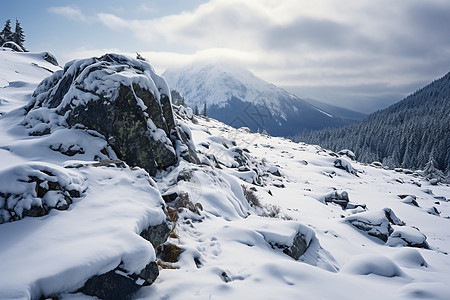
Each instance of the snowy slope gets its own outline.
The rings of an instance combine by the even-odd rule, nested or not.
[[[178,239],[170,239],[184,250],[174,270],[163,270],[154,285],[142,290],[137,299],[331,299],[411,299],[415,298],[448,299],[449,294],[450,262],[449,254],[450,189],[448,185],[433,186],[419,177],[362,164],[348,160],[357,173],[353,174],[333,166],[337,155],[319,147],[235,129],[214,120],[199,118],[198,123],[190,125],[198,149],[207,157],[215,156],[222,169],[214,168],[220,178],[235,177],[240,184],[255,188],[264,210],[274,212],[275,218],[256,216],[254,211],[247,218],[217,216],[214,208],[208,208],[214,195],[199,172],[190,183],[185,183],[179,189],[195,195],[195,201],[201,203],[205,209],[199,221],[187,220],[177,226]],[[387,243],[360,230],[350,224],[351,217],[372,220],[386,220],[384,210],[387,206],[405,226],[393,225],[394,231]],[[300,225],[313,231],[316,238],[298,262],[271,245],[269,241],[289,242]],[[255,185],[251,172],[233,165],[233,152],[236,148],[247,149],[254,161],[263,161],[267,169],[278,169],[281,177],[268,175],[263,185]],[[343,210],[340,205],[325,202],[326,195],[336,192],[347,192],[351,202],[366,205],[366,211],[360,207]],[[403,246],[405,242],[397,237],[402,234],[412,240],[425,237],[430,249]],[[413,205],[398,195],[412,195],[416,197],[419,207]],[[433,207],[437,208],[441,215],[435,213]],[[161,178],[158,186],[164,186]]]
[[[192,108],[197,107],[201,113],[206,102],[208,116],[224,122],[236,128],[244,126],[250,128],[254,131],[266,129],[270,134],[280,136],[287,136],[296,134],[306,128],[311,129],[340,126],[349,123],[322,110],[276,86],[261,79],[245,68],[237,64],[216,62],[218,63],[195,63],[179,69],[169,69],[163,73],[171,88],[181,93],[184,97],[187,105]]]
[[[9,87],[0,90],[0,98],[10,97],[11,101],[4,109],[15,109],[0,116],[0,299],[39,299],[42,295],[49,296],[80,289],[90,277],[108,272],[119,266],[125,275],[137,273],[156,259],[154,247],[149,241],[139,235],[150,226],[156,226],[166,221],[163,199],[155,184],[146,171],[138,167],[132,168],[121,162],[107,160],[107,153],[101,151],[108,148],[105,138],[93,131],[62,127],[52,128],[51,134],[29,135],[25,125],[26,111],[22,105],[35,100],[29,93],[30,89],[51,73],[31,64],[36,61],[40,64],[45,65],[41,54],[26,53],[0,52],[0,58],[5,57],[5,71],[2,75],[5,82],[24,82],[13,93]],[[41,217],[29,217],[34,214],[32,208],[41,205],[49,212]],[[48,112],[38,116],[56,117]],[[150,75],[146,74],[147,84],[152,83]],[[98,154],[103,162],[93,161]],[[60,149],[66,145],[74,145],[67,149]],[[134,73],[128,72],[130,81]]]
[[[0,117],[0,193],[21,189],[29,183],[23,180],[13,184],[4,184],[21,178],[21,171],[37,167],[56,170],[61,183],[69,178],[83,192],[66,211],[51,210],[45,217],[26,217],[21,220],[0,224],[0,299],[39,299],[42,295],[68,299],[97,299],[76,292],[90,276],[111,270],[121,261],[128,271],[137,270],[155,258],[161,261],[160,275],[151,286],[141,288],[133,299],[416,299],[448,299],[450,271],[450,202],[450,186],[441,184],[433,185],[416,174],[407,174],[360,163],[317,146],[293,142],[287,139],[252,133],[246,128],[235,129],[211,118],[193,117],[191,109],[175,108],[178,120],[190,129],[202,165],[197,165],[183,161],[151,178],[143,169],[92,163],[93,155],[105,147],[106,140],[82,130],[61,128],[49,135],[29,136],[22,124],[24,111],[19,109]],[[164,216],[163,205],[178,216],[174,231],[167,243],[180,247],[181,254],[175,259],[165,257],[140,237],[139,232],[147,226],[159,223]],[[50,149],[50,145],[66,141],[77,144],[85,150],[70,157]],[[293,244],[303,246],[304,253],[295,259]],[[183,196],[183,201],[170,199],[174,193]],[[386,241],[375,236],[386,234]],[[18,95],[16,104],[25,99]],[[0,89],[0,99],[5,91]]]
[[[1,92],[0,97],[0,115],[20,106],[25,105],[28,101],[30,96],[40,81],[54,72],[62,68],[50,62],[53,56],[46,52],[41,53],[19,52],[14,52],[9,48],[0,48],[0,88]]]

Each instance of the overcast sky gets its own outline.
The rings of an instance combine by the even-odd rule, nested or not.
[[[25,46],[32,51],[49,51],[55,54],[61,64],[71,59],[100,55],[106,52],[127,53],[134,56],[136,51],[148,58],[157,72],[161,73],[168,67],[181,65],[197,60],[237,60],[265,80],[283,87],[303,98],[311,98],[364,112],[369,112],[386,107],[426,84],[450,71],[450,0],[219,0],[160,0],[156,1],[90,0],[67,1],[61,0],[0,0],[0,22],[18,17],[26,34]]]

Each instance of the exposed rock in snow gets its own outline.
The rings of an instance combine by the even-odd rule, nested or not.
[[[337,158],[334,162],[334,166],[338,168],[343,169],[352,174],[356,174],[356,172],[353,167],[349,160],[345,159],[347,158],[340,157],[342,158]]]
[[[347,156],[349,158],[352,160],[356,160],[356,155],[351,150],[347,149],[343,149],[338,152],[338,154]]]
[[[191,110],[180,106],[173,107],[175,125],[186,134],[184,142],[174,143],[173,130],[170,136],[160,127],[175,153],[176,165],[159,169],[154,177],[139,167],[130,167],[118,157],[103,134],[85,125],[67,123],[70,114],[76,107],[69,104],[65,115],[60,115],[56,107],[33,107],[27,119],[37,135],[47,130],[49,134],[30,136],[22,123],[25,110],[19,109],[0,116],[0,192],[21,188],[34,195],[37,184],[26,179],[15,184],[12,172],[30,165],[46,165],[70,175],[71,180],[80,179],[83,194],[64,211],[52,208],[47,215],[0,224],[0,299],[92,299],[88,294],[107,299],[224,299],[348,299],[357,296],[368,300],[425,298],[447,299],[449,294],[448,217],[450,219],[449,186],[444,183],[432,185],[420,175],[374,167],[350,161],[359,174],[354,176],[332,166],[339,154],[314,146],[252,132],[246,128],[234,129],[211,118],[193,116]],[[119,65],[108,61],[98,62],[103,65],[93,72],[83,71],[87,79],[70,87],[94,82],[92,74],[100,75],[97,88],[109,86],[107,82],[120,82],[116,90],[119,95],[122,78],[134,92],[145,88],[158,100],[156,89],[140,86],[140,78],[150,81],[148,76],[134,64],[120,63],[124,69],[112,70]],[[33,84],[16,82],[0,89],[1,100],[13,89],[24,94],[15,102],[25,104],[25,93]],[[40,168],[35,171],[50,184],[57,176],[62,187],[65,176],[50,175]],[[196,150],[201,166],[179,158]],[[0,80],[19,81],[14,72],[5,69]],[[361,208],[352,209],[350,200],[366,202],[366,212]],[[144,114],[138,101],[130,96],[136,109],[133,113]],[[386,244],[377,238],[367,238],[366,233],[387,237]],[[422,207],[402,204],[405,199],[417,201]],[[439,209],[440,215],[426,213],[431,206]],[[39,65],[54,66],[39,56]],[[84,103],[79,98],[72,101],[88,106],[92,99]],[[75,90],[81,97],[93,93]],[[432,250],[417,248],[426,242]],[[155,79],[155,86],[165,86]],[[163,115],[165,121],[171,116]]]
[[[274,230],[273,232],[267,231],[260,231],[263,235],[266,241],[273,247],[277,248],[282,249],[282,252],[296,260],[297,260],[306,252],[311,243],[315,237],[314,231],[308,227],[298,224],[297,226],[297,230],[291,233],[291,236],[286,236],[284,232],[283,234],[278,233]],[[286,224],[284,224],[288,227],[293,227]],[[286,230],[287,233],[291,232],[290,230]]]
[[[416,199],[416,196],[414,195],[399,195],[399,196],[402,200],[402,202],[407,204],[411,204],[417,207],[419,207],[419,205]]]
[[[71,171],[49,163],[28,163],[0,171],[0,224],[9,221],[15,221],[27,216],[34,217],[38,217],[46,215],[51,209],[67,210],[74,200],[82,197],[85,188],[84,183],[85,179],[78,174]]]
[[[118,157],[132,166],[142,166],[153,176],[159,170],[164,169],[175,164],[180,156],[192,162],[199,162],[192,144],[189,129],[174,119],[168,87],[163,78],[156,75],[148,63],[113,54],[107,54],[101,57],[72,61],[65,66],[64,71],[59,71],[41,83],[33,94],[33,98],[27,108],[28,112],[24,122],[31,135],[41,135],[53,133],[58,126],[78,127],[87,130],[93,130],[103,135]],[[75,152],[60,147],[51,148],[69,155]]]
[[[155,281],[159,274],[158,266],[155,262],[151,262],[138,274],[129,274],[124,270],[119,267],[104,274],[94,276],[90,278],[80,290],[82,292],[87,295],[95,296],[101,299],[116,300],[132,299],[132,295],[138,291],[141,287],[150,285]]]
[[[392,233],[394,231],[391,224],[398,225],[405,225],[394,213],[390,208],[385,208],[385,209],[375,212],[370,211],[364,212],[347,217],[346,221],[353,225],[355,227],[367,233],[367,234],[378,238],[385,242],[389,239],[388,238]]]
[[[426,241],[427,237],[418,230],[418,229],[410,227],[402,226],[403,227],[394,226],[394,230],[387,240],[386,244],[390,246],[405,246],[421,248],[429,248],[428,244]]]

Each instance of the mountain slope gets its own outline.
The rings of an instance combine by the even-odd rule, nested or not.
[[[29,97],[39,82],[45,77],[50,75],[55,71],[61,69],[53,55],[47,52],[38,53],[22,52],[14,52],[13,49],[0,47],[0,87],[1,91],[0,100],[0,115],[15,108],[23,105],[27,103]]]
[[[343,148],[351,149],[358,155],[358,159],[364,162],[381,161],[385,164],[392,167],[396,166],[415,169],[424,168],[426,163],[434,159],[438,168],[446,172],[450,172],[450,72],[441,78],[433,82],[397,103],[383,110],[371,114],[367,119],[360,123],[337,129],[330,129],[312,132],[306,132],[296,137],[296,140],[317,144],[337,151]]]
[[[31,106],[48,97],[55,101],[59,93],[49,92],[57,73],[42,82],[35,92],[32,103],[0,116],[0,299],[118,299],[184,299],[367,299],[447,299],[449,294],[450,250],[448,223],[450,216],[450,186],[442,184],[433,185],[423,177],[365,165],[318,146],[292,142],[288,139],[250,132],[246,128],[235,129],[214,119],[194,116],[189,108],[173,106],[173,120],[182,130],[180,134],[191,141],[200,163],[183,159],[181,150],[176,165],[161,169],[153,176],[139,166],[129,167],[109,145],[116,137],[106,137],[82,122],[70,127],[64,120],[69,116],[57,107]],[[65,72],[83,62],[83,68],[91,66],[89,72],[74,72],[79,75],[74,87],[84,83],[92,89],[64,94],[70,109],[83,104],[83,111],[92,111],[90,104],[109,105],[126,102],[144,111],[161,109],[143,100],[139,93],[115,99],[114,87],[130,86],[137,90],[142,83],[162,100],[169,89],[162,78],[153,73],[151,66],[127,57],[110,54],[100,58],[74,61],[66,65]],[[33,126],[56,125],[33,136],[24,119],[33,120]],[[38,217],[39,207],[49,210],[47,214]],[[144,138],[149,133],[133,130]],[[2,219],[7,211],[13,219]],[[101,121],[94,109],[92,118]],[[130,116],[138,111],[128,109]]]
[[[219,120],[236,128],[241,127],[248,127],[254,131],[261,131],[265,129],[269,134],[277,136],[291,136],[304,129],[315,129],[342,126],[351,122],[333,116],[324,111],[272,84],[266,82],[241,66],[223,63],[207,64],[198,63],[190,65],[181,69],[170,69],[163,73],[171,88],[178,91],[184,96],[186,104],[192,108],[197,107],[201,112],[206,102],[208,116]]]
[[[341,118],[346,120],[361,121],[368,116],[367,115],[367,114],[362,113],[348,109],[329,104],[313,99],[308,98],[306,101],[319,108],[333,115],[333,116]]]

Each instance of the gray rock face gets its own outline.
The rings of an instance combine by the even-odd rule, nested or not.
[[[188,127],[175,120],[172,108],[169,89],[164,79],[155,74],[152,68],[148,63],[119,55],[107,54],[101,57],[74,61],[67,63],[63,71],[58,71],[40,84],[34,93],[32,99],[27,108],[28,112],[23,124],[28,127],[30,135],[39,135],[50,134],[58,126],[81,128],[98,132],[103,136],[119,158],[131,166],[139,166],[147,170],[151,175],[155,175],[157,171],[176,164],[181,157],[191,162],[199,163]]]
[[[283,254],[284,253],[294,259],[297,260],[306,252],[311,243],[312,239],[311,235],[305,234],[307,233],[298,232],[295,236],[291,245],[286,245],[277,243],[269,242],[269,243],[273,248],[275,247],[283,250]]]
[[[406,224],[400,220],[390,208],[384,208],[383,210],[374,212],[369,211],[353,215],[346,218],[346,221],[358,229],[367,233],[368,235],[376,237],[380,239],[385,242],[387,242],[389,237],[393,234],[394,230],[393,226],[403,226]]]
[[[95,296],[101,299],[115,300],[132,299],[133,294],[138,291],[141,287],[150,285],[155,281],[159,274],[159,270],[157,264],[153,261],[148,264],[138,274],[134,273],[131,274],[120,265],[114,269],[104,274],[92,276],[79,291],[91,296]],[[139,235],[151,243],[155,249],[156,248],[167,240],[170,232],[170,222],[167,217],[166,221],[158,225],[151,226],[142,231]]]
[[[293,243],[290,247],[284,249],[283,252],[296,260],[297,260],[305,253],[308,248],[311,241],[311,239],[307,240],[305,236],[299,233],[295,237]]]
[[[127,274],[126,271],[118,267],[115,269],[104,274],[91,277],[79,291],[91,296],[95,296],[101,299],[116,300],[123,300],[132,299],[133,294],[139,290],[143,286],[151,285],[156,279],[159,274],[158,266],[155,262],[151,262],[138,274]]]
[[[166,241],[169,236],[171,229],[169,225],[169,221],[167,221],[159,225],[151,226],[143,231],[142,231],[140,235],[145,239],[152,243],[153,247],[155,248]]]

